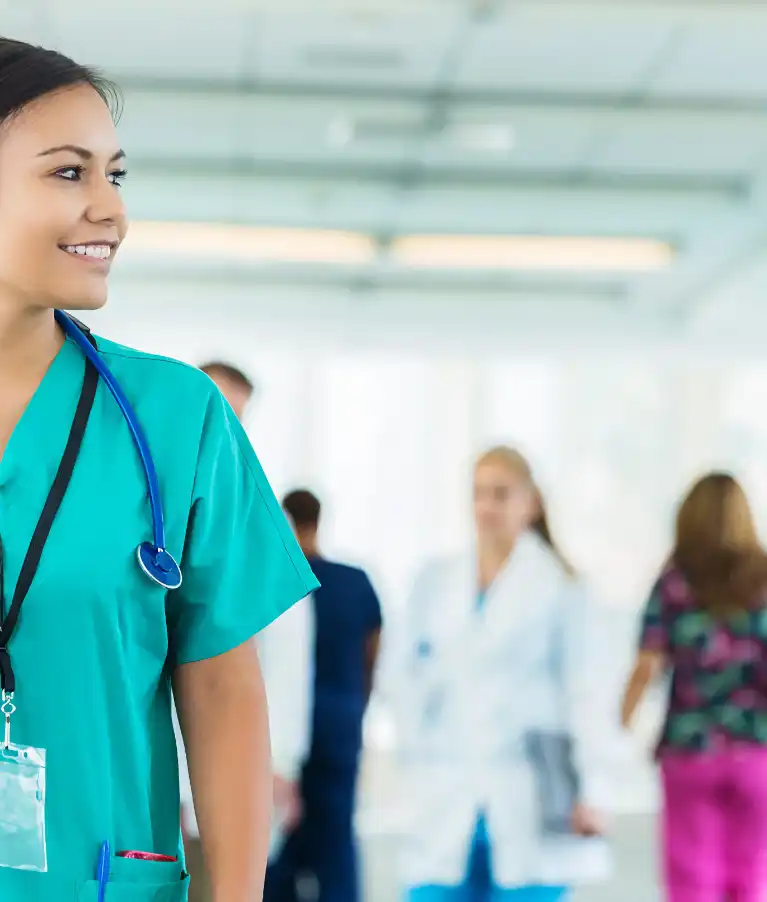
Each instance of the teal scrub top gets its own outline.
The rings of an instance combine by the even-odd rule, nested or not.
[[[0,898],[5,902],[71,902],[97,899],[96,868],[100,844],[107,839],[113,851],[134,850],[181,856],[177,754],[171,715],[171,673],[176,666],[217,656],[241,645],[318,585],[290,530],[241,425],[209,377],[192,367],[97,339],[100,351],[133,405],[146,434],[159,477],[167,529],[167,548],[182,564],[183,586],[171,593],[152,583],[137,565],[136,545],[153,537],[146,480],[126,422],[104,383],[100,382],[79,459],[10,644],[18,686],[11,741],[47,750],[47,874],[0,868]],[[12,436],[0,463],[0,533],[5,551],[4,586],[7,603],[12,596],[25,553],[62,456],[82,386],[85,358],[68,339],[55,359]],[[181,865],[115,858],[106,902],[178,902],[188,895]]]

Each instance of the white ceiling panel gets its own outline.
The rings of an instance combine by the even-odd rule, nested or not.
[[[353,100],[348,98],[328,99],[307,97],[286,99],[267,95],[239,94],[232,92],[186,92],[134,90],[124,92],[124,111],[119,126],[123,142],[133,155],[161,159],[266,159],[289,163],[300,161],[348,163],[363,162],[391,163],[404,160],[412,155],[422,134],[426,111],[421,103]]]
[[[767,122],[757,104],[767,100],[767,3],[727,0],[720,3],[689,0],[287,0],[194,0],[135,0],[100,15],[77,15],[60,0],[0,0],[0,32],[58,47],[83,62],[101,66],[128,85],[120,133],[132,171],[124,192],[134,219],[215,221],[293,227],[354,229],[377,234],[425,232],[639,235],[677,241],[680,256],[671,273],[642,284],[643,310],[656,309],[664,299],[692,305],[699,292],[688,286],[714,285],[717,267],[732,266],[728,298],[763,297],[766,282],[737,255],[760,235],[766,221],[757,202],[760,169],[767,160]],[[731,96],[756,102],[751,112],[706,102]],[[566,297],[590,290],[585,282],[561,286]],[[176,92],[146,89],[153,79],[178,85]],[[393,274],[374,267],[368,275],[382,284]],[[725,247],[717,259],[710,248]]]
[[[235,152],[235,131],[241,111],[236,96],[199,93],[189,95],[170,92],[126,91],[124,95],[124,109],[118,128],[121,142],[129,157],[177,160],[209,158],[213,161],[231,158]]]
[[[730,330],[747,331],[755,313],[759,316],[760,324],[764,321],[765,313],[764,299],[767,292],[767,253],[761,252],[746,260],[710,292],[704,293],[699,299],[699,309],[695,324],[698,329],[722,330],[725,335]],[[763,336],[763,328],[756,335]]]
[[[678,18],[660,8],[649,10],[617,8],[602,4],[590,15],[588,7],[540,4],[518,4],[510,7],[505,14],[488,18],[475,25],[471,33],[464,60],[453,79],[455,85],[465,88],[504,90],[543,90],[570,93],[581,91],[621,92],[633,89],[669,39]]]
[[[222,170],[218,176],[195,176],[191,174],[150,172],[134,167],[126,184],[125,195],[131,217],[135,219],[224,222],[267,226],[352,229],[373,232],[379,229],[391,206],[392,187],[384,183],[358,183],[348,180],[317,179],[313,180],[294,180],[286,178],[258,178],[239,176]]]
[[[277,159],[286,162],[306,161],[340,163],[376,162],[386,164],[401,162],[413,155],[416,140],[422,135],[425,110],[422,104],[371,100],[308,98],[296,98],[288,104],[284,98],[257,95],[241,98],[238,103],[236,142],[240,153],[259,159]]]
[[[662,95],[720,97],[767,98],[767,55],[765,51],[767,30],[767,6],[758,3],[748,7],[733,8],[730,4],[722,4],[718,10],[701,10],[689,19],[689,24],[676,52],[651,84],[651,94]]]
[[[452,232],[554,234],[639,235],[673,239],[682,236],[702,217],[722,217],[738,209],[739,204],[715,192],[685,192],[601,190],[596,191],[587,187],[571,188],[505,189],[499,185],[481,188],[428,187],[403,195],[397,227],[403,232]]]
[[[237,181],[224,173],[217,177],[208,174],[204,177],[185,176],[174,172],[171,166],[167,172],[143,171],[141,165],[129,164],[129,175],[123,191],[130,219],[139,220],[203,221],[224,222],[233,221],[239,211],[237,196]]]
[[[585,152],[591,141],[596,125],[594,117],[576,111],[521,108],[475,107],[452,107],[448,126],[432,139],[422,153],[422,160],[429,165],[470,164],[486,169],[522,168],[541,169],[569,169],[583,162]]]
[[[673,173],[748,174],[756,162],[767,151],[767,118],[734,114],[708,115],[701,113],[680,114],[672,111],[618,113],[611,117],[616,125],[593,158],[594,167],[628,172],[647,173]]]
[[[95,14],[85,14],[58,0],[50,0],[46,29],[53,46],[85,64],[101,67],[111,75],[126,75],[234,79],[241,69],[247,51],[251,17],[243,0],[219,0],[215,3],[182,4],[175,0],[160,4],[145,0],[134,0]]]
[[[24,3],[19,3],[14,0],[0,0],[0,34],[6,37],[36,43],[44,43],[49,40],[50,36],[47,32],[46,25],[47,15],[44,9],[44,4],[30,0]]]
[[[319,10],[302,15],[298,28],[295,16],[288,11],[258,16],[256,51],[251,59],[250,74],[268,82],[348,85],[431,86],[435,81],[445,50],[461,26],[462,18],[453,4],[439,6],[430,3],[423,5],[413,4],[411,9],[389,17],[367,19],[342,13],[327,15]]]

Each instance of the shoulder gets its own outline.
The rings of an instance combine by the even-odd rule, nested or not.
[[[664,567],[655,582],[651,594],[655,599],[656,603],[671,607],[680,606],[686,607],[694,604],[694,597],[690,586],[683,572],[674,562],[669,562]]]
[[[557,594],[562,594],[567,596],[580,595],[585,595],[587,591],[586,584],[582,576],[571,568],[536,532],[528,531],[521,536],[515,553],[530,563],[542,585]]]
[[[271,492],[259,460],[242,425],[214,382],[198,368],[168,357],[148,353],[97,337],[99,352],[129,401],[146,436],[158,473],[167,494],[194,500],[215,495],[247,499],[255,494],[267,498]],[[122,416],[119,407],[105,390],[102,406],[107,428],[121,424]]]
[[[211,379],[196,367],[169,357],[153,354],[125,346],[98,336],[96,340],[99,352],[126,390],[132,393],[150,389],[157,394],[162,394],[171,402],[191,401],[202,407],[219,401],[220,393]]]
[[[252,448],[239,421],[214,382],[198,368],[178,360],[128,347],[98,336],[96,340],[100,354],[131,403],[153,446],[153,452],[162,460],[165,453],[175,456],[197,447],[201,456],[215,456],[222,451],[230,452],[249,460]],[[119,415],[116,405],[109,405],[114,417]]]

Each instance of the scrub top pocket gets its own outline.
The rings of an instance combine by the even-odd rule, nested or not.
[[[112,880],[108,883],[105,895],[105,902],[187,902],[189,886],[189,876],[174,881],[157,884],[151,884],[126,880]],[[92,880],[81,885],[77,898],[78,902],[98,902],[99,881]]]
[[[188,897],[189,877],[183,874],[181,864],[177,862],[160,862],[113,857],[110,864],[110,876],[105,895],[105,902],[186,902]],[[82,885],[78,895],[78,902],[98,902],[98,881],[92,880]]]

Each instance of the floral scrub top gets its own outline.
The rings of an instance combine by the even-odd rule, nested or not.
[[[767,744],[767,607],[737,613],[726,619],[718,619],[700,608],[683,574],[672,564],[667,567],[654,586],[643,615],[640,640],[640,649],[664,653],[671,676],[671,685],[665,722],[658,746],[658,754],[676,751],[698,752],[713,751],[735,744]]]

